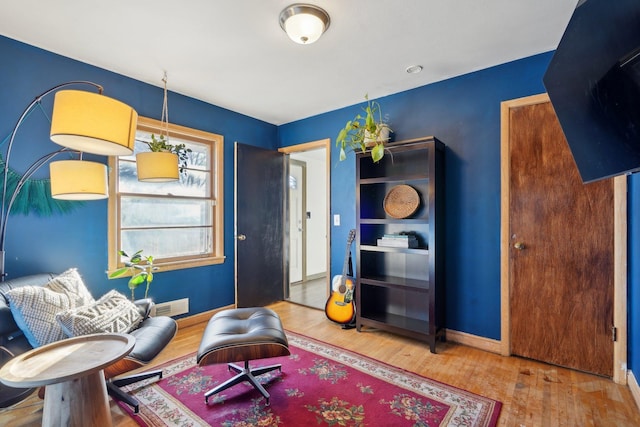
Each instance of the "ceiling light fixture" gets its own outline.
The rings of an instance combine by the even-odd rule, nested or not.
[[[423,69],[424,68],[420,65],[413,65],[408,67],[407,67],[405,71],[409,74],[415,74],[420,73]]]
[[[323,33],[327,30],[330,24],[330,17],[326,11],[314,5],[297,3],[286,7],[280,14],[279,21],[282,28],[293,41],[300,44],[311,44],[318,40]]]

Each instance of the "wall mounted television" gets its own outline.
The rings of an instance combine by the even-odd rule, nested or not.
[[[543,77],[543,82],[564,133],[583,182],[586,183],[640,170],[640,0],[579,0],[558,46]]]

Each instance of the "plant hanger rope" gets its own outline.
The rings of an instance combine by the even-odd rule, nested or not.
[[[33,213],[39,216],[50,216],[54,214],[62,214],[70,212],[83,205],[85,202],[79,201],[56,200],[51,197],[50,178],[28,178],[23,180],[24,176],[34,172],[34,165],[22,174],[10,167],[7,167],[6,159],[0,154],[0,172],[6,175],[7,194],[13,194],[17,186],[20,185],[21,189],[15,193],[11,205],[10,212],[6,213],[27,215]],[[34,105],[44,116],[50,125],[51,119],[42,106],[41,99],[38,99]],[[22,121],[28,119],[37,109],[32,107],[24,116]],[[0,147],[5,146],[6,143],[10,141],[11,133],[0,142]],[[45,162],[51,158],[41,158]]]
[[[167,141],[169,140],[169,128],[168,107],[168,103],[167,80],[167,73],[168,72],[164,71],[164,76],[162,80],[164,84],[164,95],[162,111],[161,119],[163,130],[165,136]]]

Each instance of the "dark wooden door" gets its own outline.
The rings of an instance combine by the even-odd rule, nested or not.
[[[613,373],[613,344],[612,340],[614,273],[614,188],[612,179],[583,185],[551,103],[549,101],[510,109],[509,117],[510,175],[510,229],[510,334],[512,354],[610,377]]]
[[[284,299],[284,240],[285,172],[284,154],[244,144],[236,143],[235,150],[236,166],[235,170],[236,204],[236,303],[238,307],[262,306]]]

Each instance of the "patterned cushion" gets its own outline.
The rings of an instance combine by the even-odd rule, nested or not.
[[[92,304],[62,311],[54,317],[66,335],[70,337],[96,333],[126,333],[138,326],[142,318],[136,306],[123,295],[113,289]]]
[[[55,316],[57,312],[71,308],[72,302],[67,294],[55,292],[46,286],[42,287],[38,286],[25,286],[9,290],[6,294],[15,321],[33,348],[66,338],[62,329],[55,321]]]
[[[54,291],[65,294],[72,300],[72,308],[86,305],[94,303],[94,299],[86,287],[77,269],[72,268],[55,277],[48,282],[47,286]]]

